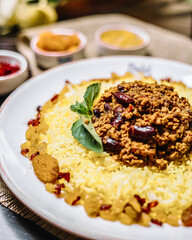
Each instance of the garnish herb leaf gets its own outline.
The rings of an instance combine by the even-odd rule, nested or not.
[[[100,85],[102,84],[98,83],[94,83],[94,84],[88,86],[86,91],[84,95],[84,100],[88,109],[89,109],[92,114],[93,107],[93,103],[95,99],[98,95],[100,90]]]
[[[103,152],[103,145],[101,139],[96,132],[92,124],[91,119],[93,112],[93,104],[95,99],[98,95],[100,90],[100,83],[94,83],[88,87],[84,95],[84,102],[80,103],[76,101],[76,104],[70,106],[71,111],[78,113],[79,117],[79,119],[74,123],[73,124],[71,128],[72,134],[72,136],[82,144],[86,148],[96,152],[99,153]]]
[[[72,129],[71,127],[73,137],[81,143],[86,148],[96,152],[99,153],[103,152],[103,147],[101,139],[99,137],[95,131],[93,126],[92,125],[91,120],[90,123],[85,127],[86,124],[83,123],[81,119],[78,119],[74,124],[73,122]]]
[[[85,115],[89,115],[90,114],[87,108],[88,107],[85,107],[83,103],[80,103],[76,101],[76,104],[75,105],[71,105],[70,107],[71,111],[81,114]]]

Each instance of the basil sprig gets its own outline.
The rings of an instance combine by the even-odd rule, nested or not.
[[[100,83],[95,83],[93,84],[88,86],[84,95],[84,101],[80,104],[77,100],[75,105],[71,105],[70,107],[71,111],[75,112],[79,115],[79,119],[75,122],[73,124],[71,128],[72,134],[73,137],[77,140],[85,147],[88,149],[96,152],[99,153],[103,152],[103,146],[102,142],[100,138],[96,132],[92,124],[91,118],[93,114],[93,105],[94,101],[98,95],[100,90]]]

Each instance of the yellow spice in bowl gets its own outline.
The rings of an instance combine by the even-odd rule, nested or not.
[[[124,30],[110,30],[112,31],[107,31],[103,33],[102,32],[101,39],[102,41],[108,44],[113,45],[117,47],[124,48],[130,47],[142,44],[143,43],[143,39],[136,34],[135,33]]]

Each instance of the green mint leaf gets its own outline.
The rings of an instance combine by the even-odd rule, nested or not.
[[[80,103],[76,101],[76,104],[75,105],[71,105],[70,108],[71,111],[81,114],[85,115],[89,115],[89,111],[88,110],[83,104],[84,103]]]
[[[97,97],[100,90],[100,83],[95,83],[93,84],[88,86],[86,91],[84,95],[84,101],[80,104],[77,100],[75,105],[71,105],[70,107],[71,111],[76,112],[79,116],[80,120],[79,118],[75,123],[74,122],[71,129],[72,133],[72,136],[82,144],[82,145],[88,149],[96,152],[99,153],[103,152],[103,145],[101,139],[96,132],[92,124],[91,119],[93,112],[93,104],[96,97]]]
[[[101,139],[99,137],[95,131],[90,119],[86,121],[89,121],[87,125],[85,122],[86,119],[81,119],[83,118],[79,119],[74,123],[73,124],[71,129],[72,131],[72,136],[81,143],[84,147],[88,149],[96,152],[99,153],[103,152],[103,147]]]
[[[92,114],[93,107],[93,103],[96,97],[98,96],[100,89],[101,84],[99,83],[96,83],[92,84],[88,86],[86,91],[84,95],[84,100],[87,107],[91,113]]]

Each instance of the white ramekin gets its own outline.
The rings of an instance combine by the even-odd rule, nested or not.
[[[144,30],[143,29],[136,26],[131,25],[123,23],[118,23],[114,24],[111,24],[105,25],[101,27],[96,31],[95,36],[95,41],[97,49],[99,55],[103,56],[104,55],[144,55],[146,52],[147,48],[150,43],[150,37],[148,33]],[[137,34],[144,41],[140,44],[135,46],[131,46],[124,48],[123,48],[106,43],[102,41],[101,36],[104,32],[110,31],[112,30],[124,30]]]
[[[36,60],[37,65],[42,68],[46,69],[57,66],[57,65],[75,60],[80,59],[84,57],[84,50],[87,43],[87,39],[85,35],[82,33],[78,31],[71,29],[51,29],[47,31],[55,34],[62,35],[76,35],[80,40],[80,44],[78,48],[74,51],[69,53],[70,52],[65,52],[47,51],[43,50],[37,47],[37,43],[39,39],[39,35],[34,36],[31,40],[30,46],[35,54]]]
[[[0,95],[3,95],[8,93],[15,89],[18,86],[28,78],[28,66],[27,61],[24,56],[16,52],[7,50],[0,50],[0,63],[3,62],[10,63],[8,64],[15,65],[19,65],[20,69],[16,72],[5,76],[0,76]]]

